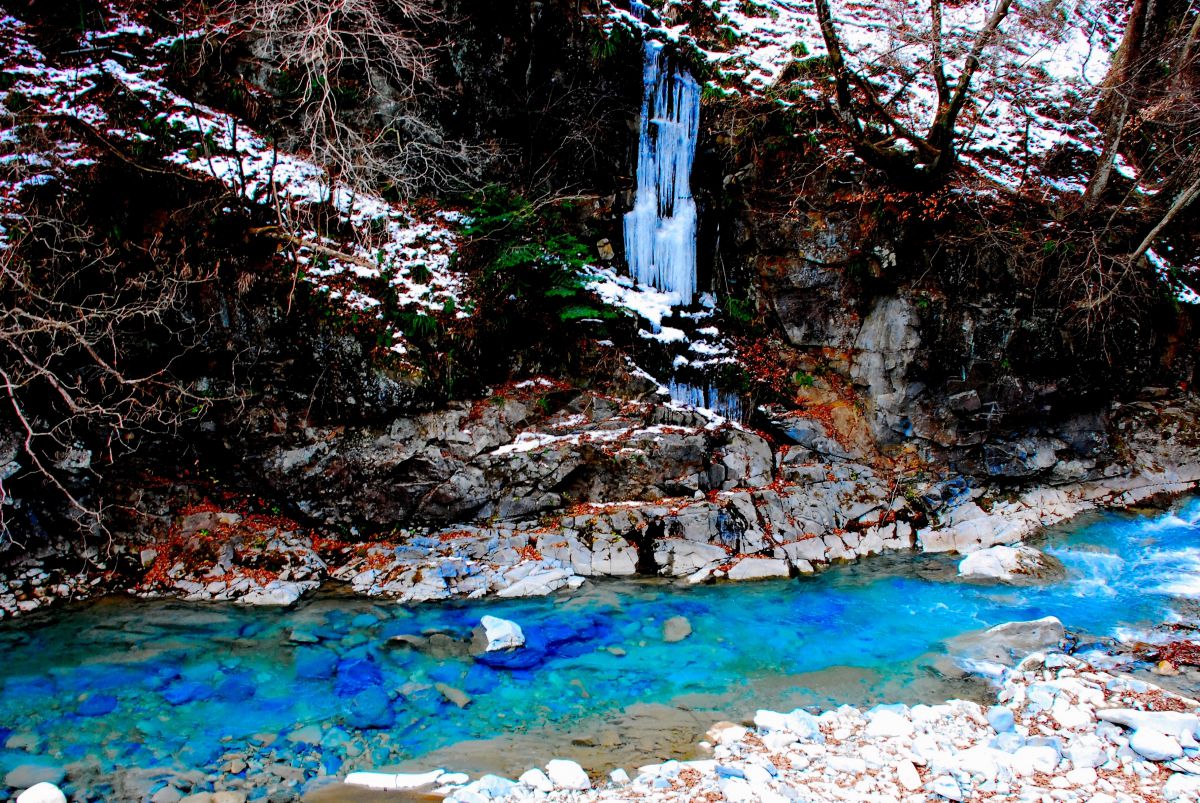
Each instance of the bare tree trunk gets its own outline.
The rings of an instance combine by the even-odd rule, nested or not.
[[[1141,60],[1142,56],[1149,0],[1134,0],[1124,34],[1105,82],[1105,91],[1100,103],[1102,107],[1111,104],[1114,93],[1127,91],[1127,85],[1133,76],[1134,66]]]
[[[1083,199],[1083,212],[1088,213],[1092,212],[1105,192],[1119,148],[1130,106],[1128,97],[1122,96],[1120,113],[1112,120],[1106,133],[1106,144],[1099,163],[1088,183]]]
[[[828,0],[816,0],[815,6],[819,23],[835,82],[835,95],[839,113],[843,121],[858,138],[862,136],[861,124],[853,111],[852,99],[849,86],[848,73],[839,39],[833,24],[832,15]]]
[[[953,166],[957,159],[954,143],[954,131],[956,123],[969,94],[970,84],[980,65],[980,58],[983,51],[990,42],[1010,9],[1013,0],[999,0],[983,29],[977,34],[948,104],[939,101],[939,107],[927,139],[928,143],[938,152],[930,171],[934,175],[944,174]],[[938,19],[940,23],[940,3],[934,3],[939,12]]]
[[[1130,261],[1135,261],[1145,254],[1153,244],[1155,240],[1167,225],[1181,212],[1197,199],[1200,195],[1200,175],[1190,185],[1180,193],[1160,221],[1148,234],[1132,255]]]
[[[942,39],[942,0],[932,0],[931,6],[932,52],[931,67],[938,95],[938,108],[949,104],[951,97],[948,83],[945,72]]]

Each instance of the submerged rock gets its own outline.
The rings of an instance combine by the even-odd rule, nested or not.
[[[968,554],[959,564],[958,571],[959,576],[969,578],[990,578],[1012,583],[1049,581],[1059,579],[1065,574],[1065,569],[1059,561],[1031,547],[1023,545],[1015,547],[999,545]]]
[[[444,699],[461,709],[467,707],[472,702],[472,698],[465,692],[460,689],[441,682],[434,684],[434,689],[440,693]]]
[[[4,775],[4,785],[15,788],[31,788],[43,784],[49,786],[62,782],[66,774],[64,769],[52,765],[28,763],[18,765]]]
[[[395,716],[390,706],[390,702],[387,695],[378,687],[371,687],[354,696],[349,702],[345,723],[352,727],[362,729],[380,729],[390,727],[394,722]]]
[[[1052,616],[1036,620],[1005,623],[986,630],[969,633],[956,637],[948,642],[948,650],[951,655],[970,664],[976,669],[982,664],[992,664],[998,666],[1013,666],[1026,656],[1037,651],[1057,646],[1065,638],[1065,629],[1060,620]]]
[[[675,616],[666,620],[663,625],[663,640],[668,643],[673,643],[681,641],[685,639],[692,634],[692,627],[689,620],[683,616]]]

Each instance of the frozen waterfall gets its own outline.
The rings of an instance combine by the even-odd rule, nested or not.
[[[701,88],[688,72],[671,64],[664,54],[662,42],[647,39],[645,43],[644,91],[640,128],[636,177],[637,189],[633,209],[624,216],[624,231],[627,259],[632,275],[639,283],[652,286],[672,295],[676,303],[689,304],[696,291],[696,237],[697,211],[691,192],[690,179],[698,132]]]

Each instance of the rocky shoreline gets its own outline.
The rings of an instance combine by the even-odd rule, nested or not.
[[[707,800],[749,801],[840,800],[1012,800],[1111,803],[1158,800],[1189,801],[1200,799],[1200,703],[1141,680],[1107,671],[1067,654],[1035,652],[1004,673],[995,704],[988,709],[970,701],[953,700],[941,705],[885,705],[862,711],[847,705],[815,715],[801,709],[788,713],[759,711],[751,727],[721,722],[708,732],[711,759],[653,764],[639,768],[633,777],[619,769],[597,786],[574,761],[553,760],[514,781],[490,775],[471,781],[462,774],[437,770],[421,774],[353,773],[345,783],[382,790],[419,790],[460,803],[492,801]]]

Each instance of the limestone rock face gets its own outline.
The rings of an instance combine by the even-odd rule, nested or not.
[[[914,307],[906,298],[886,297],[878,300],[864,321],[854,344],[856,353],[851,368],[851,378],[865,388],[872,407],[874,431],[881,442],[892,442],[913,434],[913,425],[907,414],[910,403],[920,393],[921,387],[910,384],[908,371],[921,344]]]
[[[264,478],[310,515],[332,524],[368,520],[375,526],[434,525],[483,520],[518,520],[582,502],[617,500],[649,501],[730,489],[763,487],[774,479],[775,457],[770,445],[757,433],[656,404],[641,404],[626,410],[608,400],[581,392],[559,410],[534,422],[529,405],[517,398],[479,407],[453,403],[444,410],[396,420],[384,430],[312,431],[301,441],[275,447],[261,456]]]

